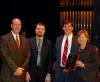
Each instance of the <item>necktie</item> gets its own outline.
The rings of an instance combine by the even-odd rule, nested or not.
[[[18,49],[20,46],[20,42],[18,38],[18,35],[16,35],[16,42]]]
[[[40,60],[41,55],[40,57],[41,51],[41,39],[38,39],[38,43],[37,48],[38,46],[38,51],[37,62],[37,66],[40,66],[41,58]]]
[[[40,51],[41,45],[41,39],[38,39],[38,43],[37,48],[38,46],[38,51]]]
[[[66,65],[67,57],[68,45],[68,37],[65,42],[63,53],[62,60],[62,65],[65,66]]]

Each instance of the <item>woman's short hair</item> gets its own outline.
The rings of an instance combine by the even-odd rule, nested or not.
[[[80,30],[77,34],[77,37],[81,36],[83,33],[88,40],[88,43],[90,43],[90,38],[88,33],[89,32],[84,29]]]

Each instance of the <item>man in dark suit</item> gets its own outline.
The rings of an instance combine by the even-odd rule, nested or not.
[[[3,82],[25,82],[27,67],[30,56],[30,52],[29,48],[28,41],[27,39],[19,35],[19,31],[20,32],[22,27],[21,20],[19,18],[15,18],[12,20],[11,27],[12,28],[11,32],[5,35],[1,36],[0,41],[1,45],[0,46],[0,51],[2,62],[0,77],[0,80]]]
[[[30,48],[31,52],[31,55],[29,65],[29,73],[27,73],[27,78],[26,76],[27,82],[29,82],[30,79],[30,82],[50,82],[51,80],[51,68],[52,64],[50,63],[52,63],[51,58],[52,52],[51,47],[52,49],[52,44],[50,40],[49,40],[44,37],[45,31],[45,25],[42,23],[38,23],[36,26],[35,30],[36,36],[29,39]]]
[[[72,32],[73,30],[73,23],[70,21],[66,21],[63,27],[64,33],[64,35],[61,35],[61,36],[57,38],[55,46],[55,53],[57,60],[56,58],[55,67],[55,78],[54,82],[79,82],[75,80],[77,80],[77,79],[75,71],[69,71],[66,69],[64,69],[66,65],[67,60],[69,55],[71,54],[75,55],[73,54],[77,54],[78,49],[77,40],[75,36],[74,36]]]

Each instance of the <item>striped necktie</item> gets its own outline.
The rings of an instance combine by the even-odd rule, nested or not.
[[[65,42],[63,53],[62,60],[62,65],[65,66],[66,65],[67,57],[68,45],[68,37]]]
[[[18,35],[16,35],[16,42],[18,49],[20,46],[20,42],[18,38]]]

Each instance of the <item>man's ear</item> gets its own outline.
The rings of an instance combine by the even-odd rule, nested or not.
[[[12,29],[12,25],[11,23],[11,27]]]
[[[64,27],[62,27],[63,32],[64,31]]]

